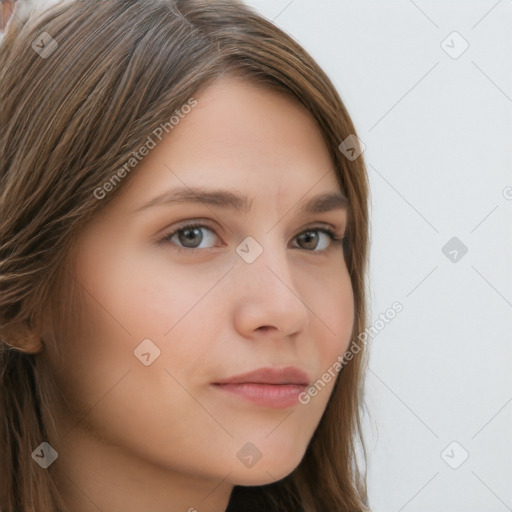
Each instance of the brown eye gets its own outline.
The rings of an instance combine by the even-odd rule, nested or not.
[[[310,230],[312,231],[307,231],[297,236],[298,243],[301,248],[309,250],[313,250],[317,247],[319,239],[318,231]]]
[[[205,225],[186,225],[174,230],[173,232],[163,237],[160,243],[164,243],[174,245],[178,249],[188,249],[192,250],[197,249],[206,249],[215,247],[216,238],[217,236],[213,230]]]
[[[195,227],[193,228],[186,228],[182,229],[177,232],[179,242],[184,246],[188,248],[196,248],[200,244],[203,239],[203,235],[201,229],[202,228]]]
[[[343,238],[337,238],[335,233],[328,229],[309,229],[296,236],[298,247],[305,250],[313,252],[320,252],[329,248],[335,244],[340,246],[343,242]]]

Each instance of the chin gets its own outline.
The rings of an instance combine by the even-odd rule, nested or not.
[[[232,481],[233,485],[242,486],[262,486],[274,483],[284,478],[293,472],[294,468],[290,469],[292,470],[283,473],[269,475],[265,470],[255,472],[250,470],[244,471],[242,470],[238,471],[232,475]]]
[[[266,459],[263,457],[251,467],[244,468],[241,463],[235,472],[230,477],[234,485],[249,486],[260,486],[270,484],[278,481],[290,475],[299,465],[303,457],[303,453],[299,454],[295,453],[292,455],[278,457],[275,455]]]

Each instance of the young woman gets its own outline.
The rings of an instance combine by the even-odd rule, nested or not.
[[[357,141],[353,124],[329,78],[297,43],[266,20],[236,0],[87,0],[61,3],[24,24],[15,18],[0,48],[0,511],[5,512],[71,512],[358,511],[368,510],[364,476],[357,466],[365,355],[355,336],[365,328],[365,280],[368,230],[366,173],[362,159],[337,148],[344,141]]]

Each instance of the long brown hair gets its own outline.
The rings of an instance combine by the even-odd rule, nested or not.
[[[47,512],[64,509],[50,471],[41,471],[30,456],[47,435],[42,412],[51,409],[50,377],[37,357],[46,343],[56,343],[68,322],[78,293],[71,273],[74,242],[85,224],[113,199],[123,183],[101,201],[92,193],[141,146],[155,127],[169,119],[177,109],[223,74],[232,73],[293,95],[314,115],[332,157],[337,180],[349,200],[345,255],[354,293],[355,313],[352,343],[365,326],[365,284],[368,236],[367,178],[363,158],[347,159],[337,147],[349,134],[355,134],[354,126],[333,84],[312,58],[296,41],[238,0],[89,0],[64,2],[25,22],[15,19],[0,47],[0,412],[0,507],[3,512]],[[301,463],[288,477],[272,484],[252,489],[268,501],[268,511],[367,511],[365,473],[358,468],[357,455],[363,447],[360,421],[366,353],[363,346],[340,373],[328,405]],[[47,325],[44,342],[34,326]],[[238,496],[243,496],[244,488],[234,488]],[[44,56],[36,49],[45,47],[48,53]],[[45,36],[38,48],[32,44]]]

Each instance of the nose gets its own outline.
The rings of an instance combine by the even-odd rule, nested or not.
[[[294,275],[287,253],[288,249],[271,247],[267,244],[260,256],[251,263],[247,263],[241,259],[237,262],[233,278],[236,286],[235,326],[238,332],[246,338],[251,338],[264,336],[279,339],[286,338],[306,330],[309,322],[309,311],[305,297],[302,297],[294,282]]]

